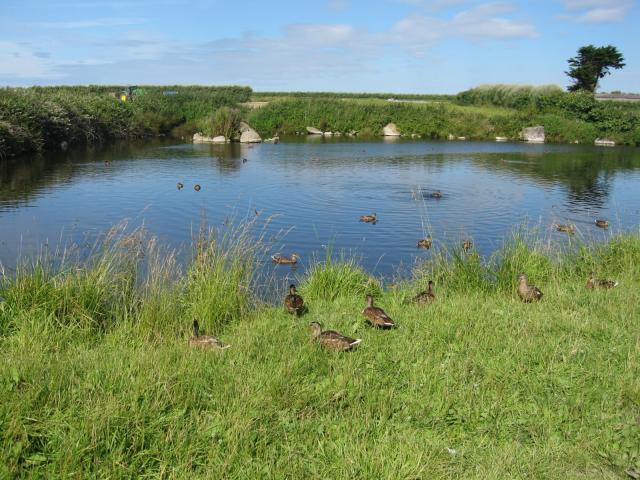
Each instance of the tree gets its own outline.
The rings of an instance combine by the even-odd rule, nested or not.
[[[568,60],[570,67],[569,71],[565,73],[571,78],[574,83],[568,87],[569,91],[576,91],[585,90],[591,92],[595,92],[597,88],[599,80],[605,76],[610,74],[609,68],[620,69],[625,66],[623,57],[616,47],[610,45],[603,47],[596,47],[591,45],[581,47],[578,51],[578,55]]]

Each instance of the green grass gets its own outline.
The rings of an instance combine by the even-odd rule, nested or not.
[[[429,139],[447,139],[450,135],[476,140],[494,140],[497,135],[518,140],[522,128],[534,125],[544,125],[548,142],[577,142],[590,144],[598,137],[609,138],[619,143],[634,145],[640,138],[640,124],[638,110],[621,107],[607,102],[598,102],[590,96],[562,93],[548,97],[538,98],[538,103],[515,108],[507,105],[481,101],[468,101],[456,103],[448,100],[430,101],[424,103],[392,102],[374,98],[359,98],[277,97],[267,105],[248,113],[248,122],[264,136],[304,133],[307,126],[313,126],[324,131],[348,133],[355,130],[360,137],[379,136],[387,123],[394,122],[403,134],[420,136]]]
[[[27,153],[60,150],[62,142],[66,142],[70,147],[97,144],[116,139],[126,139],[169,134],[173,132],[177,136],[191,136],[198,128],[198,123],[203,123],[219,109],[234,106],[249,99],[252,91],[247,87],[158,86],[143,86],[144,94],[126,102],[112,96],[123,91],[123,86],[69,87],[0,88],[0,159]],[[166,90],[175,91],[176,95],[162,95]]]
[[[301,318],[293,318],[282,307],[266,305],[249,293],[257,288],[256,264],[264,253],[243,228],[222,238],[211,231],[198,236],[192,261],[183,274],[174,256],[140,234],[111,233],[89,262],[81,262],[68,255],[63,263],[47,259],[23,268],[0,285],[0,392],[0,478],[459,478],[625,478],[624,469],[640,467],[640,281],[640,236],[636,233],[613,236],[609,243],[562,252],[518,234],[493,258],[487,259],[443,249],[431,262],[416,268],[414,279],[385,292],[352,261],[326,259],[315,264],[300,283],[310,311]],[[312,320],[364,340],[357,351],[345,354],[328,353],[309,342],[307,326]],[[233,345],[223,352],[190,351],[186,345],[192,318],[198,316],[203,328]],[[394,331],[375,331],[365,327],[361,313],[368,290],[400,326]],[[515,275],[524,269],[545,294],[540,304],[522,304],[515,295]],[[405,303],[431,278],[435,278],[437,301],[425,309]],[[584,286],[588,271],[620,280],[617,290],[589,292]]]

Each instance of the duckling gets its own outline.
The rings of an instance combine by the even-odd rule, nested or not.
[[[575,233],[577,227],[573,224],[556,224],[556,227],[557,231],[571,234]]]
[[[367,307],[363,308],[362,314],[366,317],[367,321],[371,326],[379,328],[386,329],[395,327],[395,323],[381,308],[373,306],[373,298],[371,295],[367,295]]]
[[[207,335],[199,335],[199,324],[197,320],[194,320],[193,325],[193,335],[188,341],[188,345],[193,348],[214,349],[225,349],[231,347],[231,345],[226,344],[217,338],[213,336]]]
[[[465,252],[473,248],[473,242],[471,239],[467,239],[463,241],[462,246],[462,247]]]
[[[271,256],[273,263],[280,264],[290,264],[292,265],[297,263],[300,258],[297,253],[293,253],[290,257],[287,257],[283,255],[279,254],[275,254]]]
[[[594,272],[591,272],[588,278],[586,285],[588,289],[602,288],[606,289],[610,289],[618,286],[618,282],[613,280],[603,279],[598,279],[594,278]]]
[[[595,222],[596,226],[601,228],[605,229],[609,227],[609,221],[605,219],[596,219]]]
[[[197,183],[194,187],[194,190],[198,192],[199,191],[201,190],[201,186],[198,184]]]
[[[374,223],[374,225],[377,221],[377,215],[378,214],[374,213],[371,215],[362,215],[359,220],[361,221],[359,222]]]
[[[286,308],[289,313],[299,315],[303,312],[304,308],[304,301],[302,297],[296,293],[296,288],[294,284],[291,284],[289,288],[290,293],[286,296],[284,300],[284,304]]]
[[[430,196],[432,198],[438,199],[442,198],[442,194],[439,190],[431,193]]]
[[[432,280],[429,280],[428,285],[428,290],[419,293],[413,298],[414,302],[424,304],[432,303],[435,299],[435,295],[433,291],[433,287],[434,283]]]
[[[182,182],[178,182],[177,185],[177,189],[180,190],[184,187],[184,184]]]
[[[322,331],[321,325],[317,322],[312,322],[310,326],[312,333],[312,339],[327,349],[339,351],[346,351],[352,349],[361,343],[361,339],[355,339],[343,335],[333,330]]]
[[[429,234],[426,238],[422,239],[417,242],[417,248],[421,248],[430,249],[432,245],[432,238]]]
[[[534,301],[540,300],[542,298],[543,294],[539,288],[533,285],[529,285],[527,281],[527,277],[524,273],[520,273],[518,277],[519,284],[517,290],[519,296],[524,302],[528,303]]]

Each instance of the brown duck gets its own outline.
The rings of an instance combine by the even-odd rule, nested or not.
[[[603,279],[598,279],[594,278],[594,272],[591,272],[588,278],[586,285],[587,289],[592,289],[599,288],[610,289],[618,286],[618,282],[613,280]]]
[[[225,349],[230,347],[231,345],[226,344],[217,338],[213,336],[207,335],[199,335],[199,324],[197,320],[194,320],[193,325],[193,335],[188,341],[188,345],[193,348],[212,349]]]
[[[539,288],[533,285],[529,285],[527,281],[527,277],[524,273],[520,273],[518,279],[518,286],[517,291],[519,296],[524,302],[528,303],[534,301],[540,300],[542,298],[543,294]]]
[[[577,227],[573,224],[556,224],[556,229],[557,231],[571,234],[575,233]]]
[[[423,239],[420,239],[417,243],[417,248],[421,248],[430,249],[432,245],[432,239],[430,235]]]
[[[428,285],[428,289],[417,294],[414,298],[414,302],[422,304],[429,304],[435,300],[435,295],[433,291],[433,287],[434,283],[432,280],[429,280]]]
[[[296,288],[294,284],[291,284],[289,288],[290,293],[286,296],[284,300],[284,304],[286,308],[289,313],[299,315],[303,312],[304,308],[304,301],[302,297],[296,293]]]
[[[609,227],[609,221],[605,219],[596,219],[595,222],[596,226],[600,228],[604,228],[605,229]]]
[[[373,305],[373,298],[371,295],[367,295],[367,306],[363,309],[362,313],[366,318],[368,323],[373,327],[386,329],[395,327],[395,322],[388,316],[384,310],[380,308]]]
[[[462,247],[465,252],[468,251],[473,248],[473,241],[469,239],[463,240]]]
[[[377,215],[378,214],[374,213],[370,215],[364,215],[360,216],[360,222],[371,223],[376,223],[377,221]]]
[[[294,253],[289,257],[279,254],[275,254],[271,256],[273,263],[280,264],[296,264],[300,258],[297,253]]]
[[[350,350],[361,343],[361,339],[355,339],[343,335],[333,330],[322,331],[321,325],[317,322],[312,322],[310,326],[312,333],[312,339],[327,349],[339,351],[345,351]]]
[[[430,194],[431,199],[432,198],[438,199],[442,198],[442,193],[439,191],[435,191]]]

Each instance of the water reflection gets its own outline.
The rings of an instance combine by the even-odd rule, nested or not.
[[[545,225],[568,220],[590,229],[596,216],[614,219],[613,228],[630,228],[638,224],[640,203],[640,154],[638,149],[598,149],[589,147],[458,142],[386,141],[364,142],[351,138],[297,137],[276,145],[205,145],[177,144],[167,141],[118,144],[101,149],[65,152],[54,156],[6,161],[0,165],[0,262],[13,264],[18,251],[29,252],[46,239],[57,238],[72,227],[75,237],[88,231],[100,232],[124,218],[145,226],[171,245],[185,244],[204,217],[214,225],[224,226],[235,213],[255,215],[257,209],[266,217],[274,216],[269,225],[269,235],[288,232],[277,248],[283,251],[297,251],[306,260],[329,244],[337,251],[344,249],[360,255],[366,268],[387,274],[401,263],[409,265],[416,257],[430,255],[429,251],[416,251],[416,241],[431,233],[435,244],[457,244],[468,235],[480,253],[491,253],[512,227],[525,221]],[[381,219],[375,226],[357,222],[360,215],[376,211]],[[430,197],[432,191],[442,191],[440,200]],[[176,189],[176,182],[184,182],[185,189]],[[203,185],[200,192],[193,191],[194,184]]]

